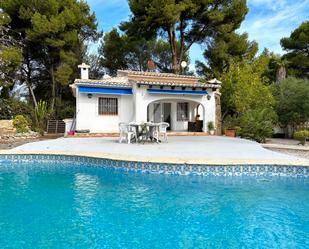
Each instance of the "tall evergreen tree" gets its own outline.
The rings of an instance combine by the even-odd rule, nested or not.
[[[199,61],[196,62],[196,67],[199,74],[207,75],[211,77],[215,77],[219,78],[224,71],[229,69],[231,63],[239,62],[245,60],[248,62],[252,61],[258,50],[258,46],[256,42],[252,42],[248,41],[248,37],[247,33],[239,34],[235,32],[229,33],[222,33],[217,36],[212,40],[207,48],[204,52],[204,57],[208,64],[204,64],[203,62]]]
[[[230,32],[237,29],[244,18],[248,10],[246,4],[246,0],[212,0],[208,1],[192,0],[129,0],[129,5],[132,13],[132,17],[129,21],[122,23],[121,28],[130,36],[141,36],[147,39],[157,37],[157,35],[161,35],[168,40],[170,46],[172,67],[174,72],[179,73],[181,69],[180,64],[186,53],[194,43],[207,43],[219,32]],[[177,40],[181,46],[177,52]]]
[[[9,24],[10,18],[7,14],[0,10],[0,87],[2,87],[0,94],[1,97],[8,97],[9,90],[13,85],[16,74],[17,69],[20,65],[21,61],[21,48],[22,44],[18,43],[14,38],[11,31]]]
[[[127,47],[125,39],[121,36],[116,28],[114,28],[114,29],[107,33],[105,33],[102,41],[100,46],[98,50],[99,55],[102,57],[101,61],[101,65],[108,70],[108,74],[112,75],[116,75],[117,69],[127,69],[127,65],[126,58],[125,59],[127,49],[125,48]]]
[[[35,84],[35,91],[49,92],[45,98],[50,98],[50,109],[54,110],[57,98],[61,100],[64,93],[69,92],[66,87],[73,78],[76,71],[76,66],[81,60],[83,49],[83,43],[89,39],[95,39],[99,36],[96,30],[95,15],[90,13],[89,5],[82,1],[72,0],[1,0],[0,7],[10,15],[12,19],[11,26],[16,32],[20,32],[24,39],[25,43],[25,47],[23,51],[24,64],[30,66],[26,67],[26,80],[32,89]],[[37,71],[36,75],[40,75],[41,80],[33,83],[33,69]]]
[[[281,45],[283,49],[288,52],[282,57],[289,62],[288,65],[288,74],[293,75],[297,77],[309,78],[309,20],[303,23],[296,29],[291,33],[290,37],[281,39]]]
[[[118,69],[126,69],[144,71],[148,70],[147,63],[150,60],[154,61],[157,71],[162,72],[173,72],[172,64],[170,60],[171,54],[169,43],[162,39],[156,40],[154,39],[148,40],[138,37],[130,37],[125,34],[120,34],[117,29],[113,29],[113,30],[105,34],[100,47],[99,48],[99,55],[101,59],[101,64],[111,75],[115,75]],[[188,61],[188,53],[185,53],[184,58]],[[177,52],[180,48],[180,44],[177,41]]]
[[[296,126],[304,123],[309,120],[309,79],[298,79],[293,77],[289,77],[278,84],[274,85],[273,89],[273,93],[276,99],[276,110],[279,117],[279,121],[280,125],[284,128],[291,126],[292,128],[296,128]],[[285,133],[288,134],[288,132]]]

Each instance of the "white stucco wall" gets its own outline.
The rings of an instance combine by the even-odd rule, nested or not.
[[[207,129],[207,124],[210,120],[215,124],[215,100],[214,93],[211,89],[207,89],[207,91],[210,96],[210,100],[207,99],[207,95],[184,95],[176,94],[178,95],[168,94],[156,94],[147,92],[147,86],[141,86],[139,87],[134,87],[133,92],[135,96],[134,99],[136,104],[134,104],[134,109],[136,113],[136,122],[145,122],[147,119],[147,106],[151,103],[157,101],[168,102],[172,102],[172,130],[187,130],[187,122],[177,121],[176,116],[177,105],[175,104],[178,102],[183,102],[190,101],[201,104],[205,111],[201,112],[200,115],[204,115],[200,118],[204,120],[204,127],[203,129],[206,133]],[[189,118],[193,121],[193,117]]]
[[[132,95],[111,95],[93,94],[92,98],[88,98],[88,95],[84,93],[78,93],[76,99],[76,130],[90,130],[91,133],[112,132],[118,132],[118,126],[119,122],[130,122],[134,120],[133,111],[133,106]],[[109,115],[99,115],[98,110],[98,97],[105,97],[118,98],[118,115],[113,116]]]
[[[84,130],[89,129],[91,133],[110,132],[118,132],[118,122],[129,122],[134,121],[138,123],[147,122],[147,108],[150,103],[157,101],[164,101],[172,103],[171,108],[172,130],[181,131],[187,130],[187,122],[177,121],[177,102],[190,102],[189,109],[190,111],[195,103],[200,103],[202,107],[200,111],[201,118],[204,122],[204,126],[203,130],[207,132],[207,121],[213,121],[215,125],[215,99],[214,94],[211,89],[207,89],[208,94],[212,97],[208,100],[206,95],[181,95],[148,93],[146,86],[137,87],[136,84],[133,88],[133,95],[111,95],[93,94],[92,98],[88,98],[87,93],[79,93],[77,88],[76,91],[76,130]],[[98,115],[98,97],[114,97],[118,98],[118,116]],[[194,121],[195,113],[189,111],[189,120]]]

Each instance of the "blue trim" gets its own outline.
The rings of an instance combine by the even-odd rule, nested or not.
[[[79,86],[79,92],[82,93],[89,93],[106,94],[132,94],[132,89],[126,88],[111,88],[95,87],[91,87]]]
[[[156,89],[148,89],[147,91],[150,93],[167,94],[179,94],[196,95],[205,95],[209,93],[206,91],[194,91],[190,90],[192,91],[184,90],[172,90]]]

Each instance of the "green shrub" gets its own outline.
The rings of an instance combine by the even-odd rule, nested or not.
[[[62,107],[57,110],[56,120],[57,119],[73,118],[74,116],[75,110],[75,106],[70,103],[67,103],[67,105],[63,105]]]
[[[306,138],[309,138],[309,130],[301,130],[294,133],[294,139],[298,140],[302,142],[304,142]]]
[[[43,101],[40,100],[38,103],[36,109],[35,107],[35,111],[36,127],[35,128],[37,132],[38,132],[42,135],[44,135],[44,132],[46,125],[47,120],[49,116],[49,111],[48,109],[47,102]]]
[[[9,120],[16,116],[17,115],[22,115],[30,121],[31,120],[32,110],[33,110],[31,106],[31,105],[26,102],[21,101],[11,98],[10,99],[0,98],[0,119],[5,119]]]
[[[16,129],[17,132],[20,133],[24,133],[29,131],[29,124],[26,118],[22,115],[17,115],[13,120],[13,124]]]
[[[252,139],[258,142],[265,142],[266,138],[271,137],[274,123],[276,120],[276,114],[273,110],[268,108],[263,109],[249,110],[239,117],[239,124],[238,135],[244,138]]]
[[[51,113],[53,117],[53,118],[58,119],[72,118],[74,117],[75,109],[75,99],[74,101],[66,100],[62,100],[56,99],[55,105],[55,109],[54,113]]]
[[[207,123],[208,131],[210,131],[214,130],[214,123],[211,121],[210,121]]]
[[[228,115],[230,116],[226,116],[223,121],[223,129],[225,130],[229,130],[233,129],[231,130],[237,129],[239,125],[239,121],[236,116],[232,116]]]

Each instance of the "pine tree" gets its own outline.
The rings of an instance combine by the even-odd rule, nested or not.
[[[105,34],[98,51],[100,58],[102,67],[106,69],[110,75],[116,75],[117,69],[127,69],[143,71],[148,70],[147,63],[150,60],[154,61],[156,67],[156,71],[163,72],[173,72],[172,64],[170,60],[171,56],[171,52],[169,47],[169,43],[161,39],[158,40],[154,39],[147,40],[141,37],[132,37],[125,34],[120,34],[117,29],[114,29]],[[178,53],[179,52],[180,46],[179,42],[176,43]],[[185,53],[184,58],[188,61],[188,53]]]
[[[89,7],[84,1],[70,0],[1,0],[0,7],[9,14],[12,20],[10,25],[16,32],[20,32],[25,42],[25,47],[23,51],[24,64],[26,74],[25,79],[32,89],[35,83],[35,92],[39,93],[41,98],[50,99],[50,107],[53,112],[57,99],[61,99],[64,93],[68,92],[67,86],[74,77],[74,73],[76,73],[76,65],[81,62],[81,58],[84,52],[84,42],[90,39],[97,39],[99,34],[96,31],[95,15],[90,13]],[[39,75],[40,79],[34,82],[32,77],[35,77],[33,73],[34,69],[37,73],[35,75]]]
[[[256,42],[252,42],[248,41],[248,37],[247,33],[239,34],[235,32],[225,33],[220,34],[213,39],[210,44],[204,52],[204,57],[208,64],[204,64],[203,62],[199,61],[196,62],[196,67],[199,74],[204,75],[206,74],[210,77],[215,77],[220,78],[220,75],[225,71],[229,69],[231,63],[239,62],[245,60],[248,62],[252,61],[258,50],[258,46]]]
[[[281,47],[288,52],[282,57],[288,61],[288,74],[304,78],[309,78],[309,20],[303,23],[296,29],[291,33],[290,37],[281,39]]]
[[[132,14],[131,19],[127,22],[122,23],[121,28],[130,36],[139,36],[147,39],[157,37],[158,34],[166,37],[169,43],[171,52],[171,61],[174,73],[179,73],[181,69],[180,64],[185,57],[186,53],[194,43],[207,43],[219,32],[230,32],[237,29],[248,11],[245,0],[218,0],[214,1],[188,0],[183,1],[177,0],[129,0],[129,4]],[[179,51],[177,51],[177,41],[180,45]]]
[[[6,98],[8,97],[9,89],[13,86],[14,78],[16,75],[16,69],[20,66],[21,60],[21,48],[22,44],[18,43],[14,38],[11,31],[9,24],[10,20],[9,16],[7,14],[0,10],[0,69],[1,67],[0,74],[0,87],[2,87],[0,94],[0,96]]]

